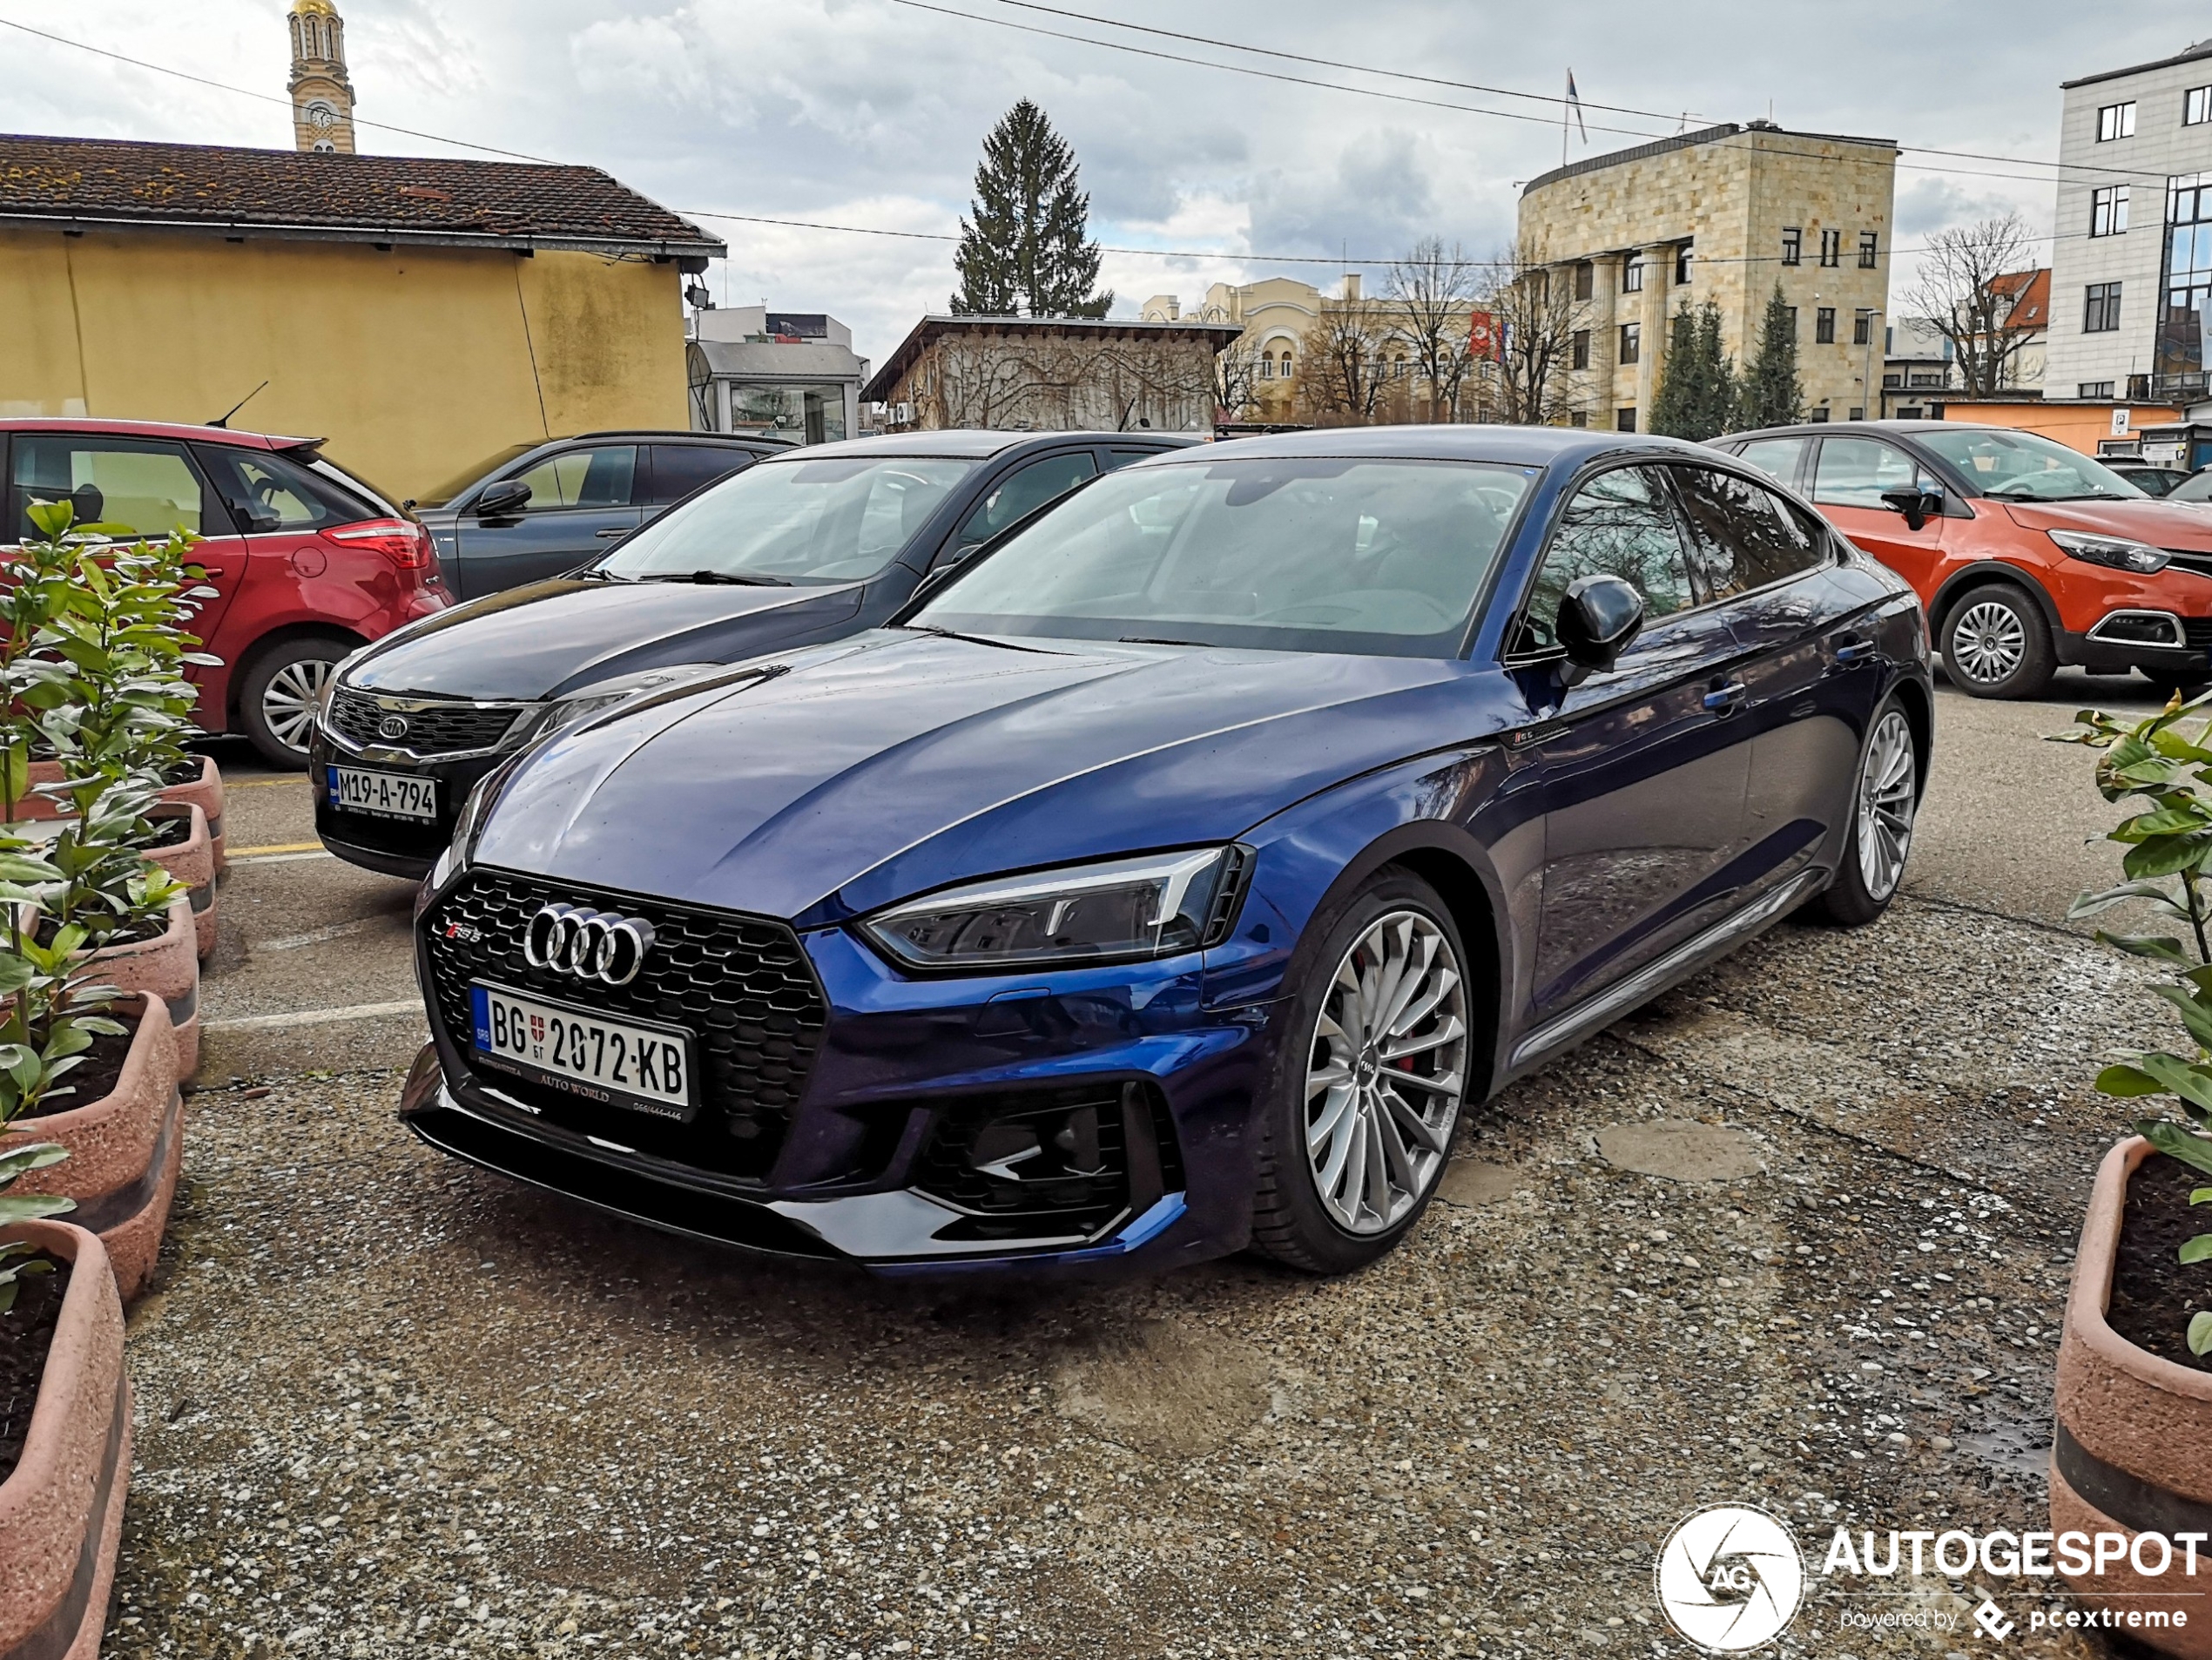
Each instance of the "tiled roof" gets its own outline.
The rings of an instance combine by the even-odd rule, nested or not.
[[[725,245],[691,223],[592,167],[466,159],[352,155],[82,138],[0,135],[0,219],[172,226],[322,239],[465,245],[571,246],[685,256],[720,255]]]

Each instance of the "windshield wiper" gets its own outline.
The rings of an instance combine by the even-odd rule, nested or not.
[[[570,579],[578,580],[612,583],[626,583],[633,580],[602,568],[597,567],[589,567],[581,570],[570,573]]]
[[[907,623],[893,624],[902,631],[912,631],[1032,654],[1057,655],[1039,648],[1020,646],[1006,640],[983,636],[963,633],[938,625]]]
[[[786,578],[755,573],[732,573],[705,570],[700,570],[687,573],[657,574],[637,578],[641,581],[711,584],[777,586],[792,586],[792,583]]]
[[[1205,648],[1206,643],[1181,638],[1155,637],[1118,636],[1118,643]]]

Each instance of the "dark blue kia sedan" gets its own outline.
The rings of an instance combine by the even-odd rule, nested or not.
[[[887,627],[742,664],[583,721],[506,764],[475,792],[419,905],[419,963],[434,1038],[408,1082],[402,1113],[418,1135],[462,1157],[680,1233],[899,1272],[1192,1261],[1248,1247],[1313,1272],[1357,1269],[1402,1238],[1435,1191],[1462,1110],[1793,911],[1857,925],[1878,916],[1901,881],[1932,736],[1928,644],[1913,595],[1765,476],[1708,448],[1553,428],[1396,428],[1314,432],[1183,449],[1100,478],[926,586]]]

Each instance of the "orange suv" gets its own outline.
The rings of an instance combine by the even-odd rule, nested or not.
[[[1925,421],[1802,425],[1726,435],[1712,444],[1761,468],[1808,497],[1854,543],[1905,578],[1919,595],[1951,682],[1973,696],[2020,699],[2042,693],[2060,665],[2110,675],[2134,670],[2164,690],[2212,683],[2212,512],[2156,500],[2098,462],[2035,433],[1962,422]]]

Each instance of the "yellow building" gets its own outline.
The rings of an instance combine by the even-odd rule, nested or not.
[[[333,456],[397,496],[420,495],[516,442],[597,428],[689,426],[681,277],[727,250],[695,226],[590,167],[60,138],[0,137],[0,415],[73,415],[206,422],[249,398],[234,423],[243,428],[328,438]],[[294,22],[320,21],[328,8],[303,0]]]
[[[1892,140],[1794,132],[1757,121],[1708,127],[1552,170],[1527,182],[1520,202],[1519,236],[1523,256],[1551,267],[1554,280],[1568,283],[1578,307],[1570,404],[1575,422],[1636,430],[1656,393],[1672,317],[1683,307],[1712,300],[1721,311],[1723,348],[1744,365],[1777,281],[1795,316],[1807,418],[1847,420],[1878,412],[1896,148]]]

